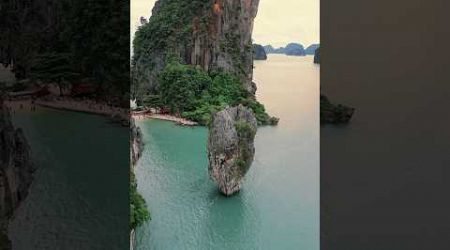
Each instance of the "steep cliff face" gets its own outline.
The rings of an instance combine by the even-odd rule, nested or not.
[[[183,63],[200,66],[207,71],[222,70],[237,76],[241,81],[247,91],[254,94],[257,89],[252,81],[253,72],[252,51],[252,35],[254,19],[258,11],[259,0],[158,0],[155,5],[149,23],[143,26],[137,31],[134,43],[133,73],[135,87],[133,91],[139,98],[139,93],[144,90],[152,90],[156,85],[156,78],[158,74],[164,67],[168,58],[173,57],[180,58]]]
[[[4,218],[11,215],[14,209],[26,196],[28,192],[28,188],[32,180],[33,169],[30,158],[30,149],[24,136],[23,133],[20,129],[16,129],[12,126],[9,114],[6,108],[2,106],[0,109],[0,187],[0,203],[2,204],[0,212],[1,217]]]
[[[144,145],[140,128],[135,125],[135,121],[131,117],[130,124],[130,144],[131,148],[130,152],[131,156],[130,155],[132,166],[134,166],[135,165],[141,156],[143,151]]]
[[[28,189],[32,181],[33,167],[30,158],[30,148],[21,130],[13,127],[9,113],[7,108],[0,101],[0,236],[1,240],[0,245],[8,246],[6,235],[1,236],[2,232],[4,233],[7,225],[7,221],[12,215],[15,209],[23,199],[24,200],[28,193]]]
[[[134,175],[134,167],[137,162],[141,156],[143,149],[143,143],[140,128],[136,126],[133,118],[131,118],[130,123],[130,148],[131,146],[130,155],[131,164],[130,169],[130,196],[137,195],[136,187],[137,186]],[[135,250],[136,246],[135,228],[132,227],[130,230],[130,250]],[[133,217],[136,212],[133,211],[135,208],[133,200],[129,200],[131,201],[130,208],[130,213]]]
[[[249,169],[252,163],[255,153],[254,140],[257,128],[257,121],[252,111],[244,106],[240,105],[236,107],[226,109],[216,113],[213,118],[209,133],[208,142],[208,155],[209,163],[208,170],[211,177],[217,184],[220,190],[224,195],[229,196],[240,190],[242,180]]]

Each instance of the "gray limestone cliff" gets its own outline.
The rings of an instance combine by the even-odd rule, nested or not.
[[[130,123],[130,144],[131,148],[130,152],[131,156],[130,157],[132,165],[133,166],[135,165],[141,156],[144,148],[144,145],[140,128],[135,125],[135,122],[133,118],[131,118]]]
[[[244,106],[240,105],[239,106],[225,109],[214,114],[210,127],[208,139],[208,158],[209,162],[208,171],[211,178],[215,181],[219,188],[220,192],[227,196],[229,196],[240,190],[243,179],[250,167],[253,161],[255,152],[254,141],[257,129],[257,121],[252,111]]]
[[[148,23],[140,27],[137,32],[133,43],[134,53],[132,64],[133,85],[132,94],[139,99],[143,92],[150,91],[155,88],[158,74],[163,70],[168,59],[175,57],[181,59],[182,63],[199,66],[208,72],[219,70],[236,75],[241,81],[247,91],[254,94],[257,86],[252,82],[253,72],[253,56],[252,35],[254,20],[257,14],[259,0],[206,0],[202,1],[196,0],[157,0]]]
[[[25,198],[28,194],[28,190],[33,178],[33,166],[30,157],[30,148],[21,129],[15,129],[12,124],[8,108],[4,106],[0,99],[0,246],[7,250],[10,246],[5,232],[9,218],[12,216],[14,211]]]

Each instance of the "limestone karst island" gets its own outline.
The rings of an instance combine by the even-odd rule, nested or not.
[[[132,0],[132,47],[131,66],[132,84],[131,93],[132,115],[131,145],[133,192],[131,203],[133,225],[130,232],[131,248],[136,249],[318,249],[319,207],[319,64],[314,63],[314,55],[319,45],[318,19],[319,4],[305,4],[303,0],[290,7],[259,0]],[[302,10],[310,16],[310,24],[295,20],[298,13],[291,11],[307,5],[311,8]],[[286,25],[286,19],[271,19],[275,11],[286,12],[292,25]],[[301,33],[306,28],[316,31],[308,37]],[[270,30],[270,21],[284,29]],[[275,52],[267,50],[267,44],[280,48]],[[303,47],[298,41],[307,38],[303,43],[312,45]]]

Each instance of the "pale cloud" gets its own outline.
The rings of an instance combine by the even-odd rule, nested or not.
[[[320,0],[260,0],[260,3],[255,23],[253,35],[254,42],[265,45],[270,44],[276,47],[283,46],[291,42],[297,42],[307,46],[313,43],[318,43],[320,40]],[[148,18],[156,0],[131,0],[130,29],[133,36],[141,16]]]
[[[259,10],[255,22],[253,37],[255,43],[259,43],[264,45],[271,44],[275,46],[283,46],[290,42],[297,42],[307,46],[311,44],[320,42],[320,0],[260,0]]]
[[[148,19],[151,15],[151,11],[156,1],[157,0],[131,0],[130,13],[130,30],[132,35],[133,35],[139,23],[139,20],[142,15]]]

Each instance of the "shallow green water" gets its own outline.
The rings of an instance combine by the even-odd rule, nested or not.
[[[277,127],[264,127],[259,129],[255,140],[256,150],[255,160],[247,175],[240,193],[230,198],[225,198],[218,193],[215,184],[208,178],[206,151],[207,130],[203,128],[189,128],[177,126],[172,123],[152,120],[137,122],[142,129],[146,146],[144,153],[136,168],[136,174],[138,181],[138,189],[147,201],[151,210],[152,220],[136,230],[138,249],[166,250],[187,249],[199,250],[206,249],[223,250],[234,249],[251,250],[255,249],[286,250],[294,249],[309,250],[319,249],[319,67],[312,63],[312,57],[292,57],[272,55],[268,61],[255,62],[255,81],[258,86],[257,98],[264,104],[271,115],[278,116],[281,120]]]
[[[9,234],[13,244],[13,249],[126,249],[128,245],[128,186],[129,136],[128,129],[109,123],[108,119],[100,116],[38,108],[36,112],[19,111],[13,116],[15,125],[23,129],[31,147],[37,170],[28,196],[18,209],[14,219],[10,222]]]

